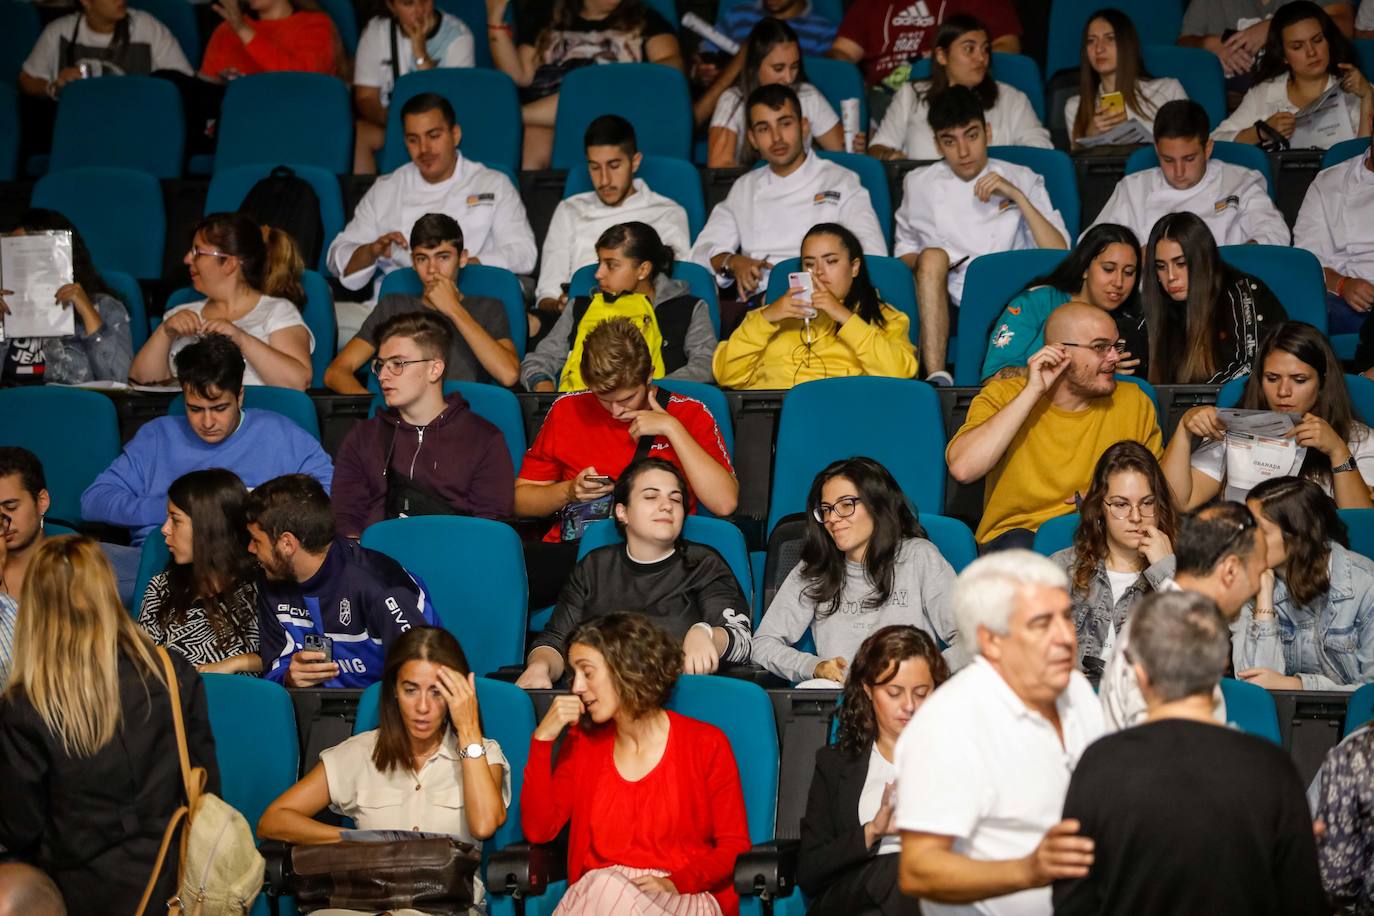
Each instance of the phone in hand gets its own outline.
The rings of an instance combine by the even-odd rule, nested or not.
[[[802,291],[792,295],[795,302],[805,305],[809,311],[808,318],[814,318],[817,312],[812,305],[812,298],[814,290],[814,280],[810,272],[789,273],[789,289]]]
[[[602,476],[595,475],[589,476],[586,479],[589,484],[600,486],[611,486],[614,482],[614,478],[607,476]]]
[[[323,661],[333,661],[332,638],[320,634],[308,633],[304,637],[304,650],[309,651],[320,652],[324,654]]]
[[[1118,91],[1114,92],[1106,93],[1102,96],[1101,105],[1107,112],[1115,114],[1125,114],[1125,104],[1124,95]]]

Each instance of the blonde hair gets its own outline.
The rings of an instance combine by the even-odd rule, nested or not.
[[[587,388],[595,392],[603,393],[644,384],[651,378],[653,371],[653,360],[643,332],[630,318],[621,316],[609,319],[599,324],[585,336],[580,364],[582,378]]]
[[[262,291],[268,295],[286,299],[300,308],[304,308],[306,297],[302,282],[305,263],[295,239],[287,232],[264,224],[261,230],[267,253],[266,269]]]
[[[23,693],[50,731],[60,739],[65,753],[83,758],[94,755],[113,739],[122,719],[118,679],[119,656],[121,652],[143,673],[165,684],[150,641],[120,604],[112,568],[95,540],[77,534],[46,539],[30,563],[22,590],[16,624],[13,666],[7,694]]]

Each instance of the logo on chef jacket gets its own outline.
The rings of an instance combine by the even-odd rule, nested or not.
[[[1217,201],[1214,205],[1215,212],[1222,212],[1230,207],[1234,207],[1238,208],[1240,200],[1237,195],[1231,195]]]
[[[466,204],[469,208],[479,206],[494,206],[495,200],[495,193],[482,193],[480,194],[469,195],[466,199]]]
[[[826,190],[814,194],[813,201],[813,205],[821,205],[830,203],[839,204],[841,197],[841,193],[836,190]]]
[[[340,600],[338,611],[338,618],[341,625],[346,626],[350,625],[351,621],[351,603],[349,599],[345,598]]]
[[[998,213],[1003,212],[1016,206],[1014,201],[1004,198],[998,203]]]

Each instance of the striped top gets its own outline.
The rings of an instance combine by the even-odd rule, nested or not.
[[[830,50],[837,32],[839,24],[815,12],[812,4],[808,3],[802,14],[784,20],[797,34],[801,50],[804,55],[821,56]],[[717,29],[730,38],[743,45],[753,27],[768,14],[764,9],[761,2],[746,2],[724,7],[717,17]],[[712,43],[703,41],[703,48],[707,50],[718,50]]]
[[[255,581],[243,582],[233,593],[230,599],[232,611],[242,631],[242,637],[231,633],[222,639],[218,638],[199,600],[187,611],[183,622],[171,627],[164,625],[160,612],[170,599],[166,573],[160,573],[151,579],[144,597],[138,623],[155,642],[177,652],[198,668],[241,655],[257,653],[259,649],[258,620],[256,609],[257,585]]]
[[[8,682],[14,648],[15,629],[18,607],[16,599],[6,593],[0,593],[0,691]]]

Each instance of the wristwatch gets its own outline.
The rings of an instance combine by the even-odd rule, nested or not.
[[[1332,468],[1332,474],[1357,470],[1357,462],[1355,457],[1352,453],[1349,458],[1343,463]]]
[[[468,759],[484,757],[486,753],[484,745],[480,742],[474,742],[463,747],[460,751],[460,759]]]

